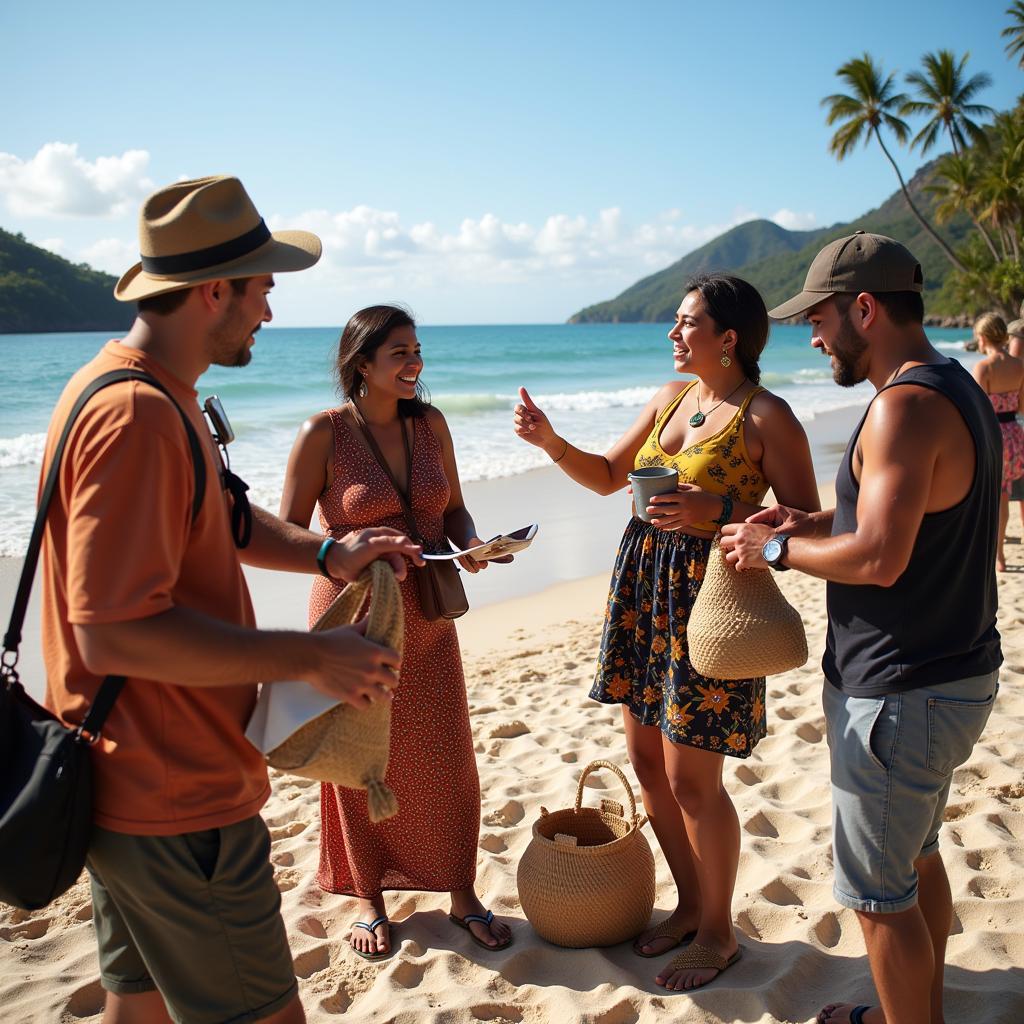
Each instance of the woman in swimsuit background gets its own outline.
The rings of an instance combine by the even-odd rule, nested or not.
[[[625,530],[613,570],[595,681],[590,696],[603,703],[621,703],[628,753],[641,787],[644,806],[676,883],[679,905],[667,919],[636,938],[634,952],[655,958],[689,941],[689,948],[661,969],[656,981],[670,990],[693,989],[709,982],[740,957],[730,911],[740,849],[739,821],[721,777],[726,756],[747,758],[765,731],[765,679],[717,681],[697,675],[687,657],[686,619],[701,585],[714,534],[726,522],[739,522],[757,511],[769,486],[779,502],[812,512],[820,508],[807,436],[786,402],[759,386],[759,357],[768,340],[769,321],[763,299],[749,283],[725,274],[707,274],[689,281],[670,333],[675,374],[694,377],[663,384],[622,437],[604,455],[579,450],[558,434],[524,388],[514,412],[514,431],[525,441],[543,449],[567,476],[599,494],[610,494],[627,486],[627,473],[638,467],[667,466],[679,471],[678,491],[651,499],[651,524],[633,515]]]

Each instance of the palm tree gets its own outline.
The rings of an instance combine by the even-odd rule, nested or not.
[[[1004,48],[1011,59],[1017,59],[1020,68],[1024,70],[1024,0],[1016,0],[1004,13],[1012,19],[1012,24],[1002,30],[1001,35],[1010,39]]]
[[[983,202],[981,195],[981,171],[974,152],[969,150],[964,153],[946,155],[939,161],[933,181],[924,189],[936,196],[935,216],[939,224],[946,223],[959,212],[964,212],[969,216],[996,262],[1001,258],[991,238],[980,219]]]
[[[884,78],[882,70],[866,52],[862,57],[853,59],[841,66],[836,75],[849,86],[852,94],[834,94],[824,98],[821,105],[828,107],[827,124],[832,125],[842,122],[829,144],[829,151],[841,162],[863,138],[866,146],[874,136],[895,171],[904,197],[911,211],[925,230],[942,249],[952,264],[962,272],[965,268],[951,248],[935,231],[914,204],[897,165],[885,144],[880,130],[882,126],[891,130],[900,144],[904,144],[910,136],[910,126],[896,114],[910,100],[906,95],[894,92],[893,84],[895,76],[891,74]]]
[[[979,73],[966,78],[964,69],[970,54],[965,54],[958,62],[950,50],[941,50],[936,53],[926,53],[922,59],[923,71],[916,71],[906,75],[906,82],[916,88],[918,99],[905,102],[900,110],[901,116],[925,116],[928,120],[911,145],[920,145],[922,154],[926,153],[936,142],[943,128],[949,133],[955,154],[959,155],[966,146],[965,134],[976,144],[984,145],[986,138],[984,131],[972,118],[987,117],[995,112],[988,106],[971,102],[979,91],[992,85],[991,75]]]

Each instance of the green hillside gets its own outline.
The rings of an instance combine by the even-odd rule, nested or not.
[[[116,301],[111,293],[117,278],[94,270],[85,264],[74,264],[26,241],[22,235],[0,230],[0,333],[63,332],[98,330],[119,330],[131,325],[135,308]]]
[[[707,270],[724,270],[745,278],[759,289],[770,308],[801,290],[808,266],[816,253],[828,241],[851,233],[858,228],[900,239],[921,261],[925,279],[925,302],[929,316],[980,312],[966,309],[945,291],[946,278],[951,268],[945,256],[923,230],[907,206],[901,193],[896,192],[879,207],[852,221],[810,231],[791,232],[767,220],[755,220],[737,226],[664,269],[636,283],[613,299],[585,308],[568,319],[570,323],[601,322],[672,322],[681,297],[681,290],[688,275]],[[933,199],[921,190],[932,174],[933,163],[922,168],[908,185],[915,202],[929,216]],[[955,246],[962,242],[971,226],[966,217],[960,216],[941,229],[943,236]]]

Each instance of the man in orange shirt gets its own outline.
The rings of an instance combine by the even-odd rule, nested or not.
[[[177,183],[147,198],[140,217],[141,262],[125,274],[114,291],[118,299],[138,302],[138,316],[125,338],[111,342],[67,384],[51,422],[43,468],[44,479],[70,408],[88,383],[111,369],[142,369],[163,384],[168,395],[139,380],[119,383],[96,393],[77,418],[64,454],[43,548],[43,643],[47,674],[47,704],[69,725],[80,724],[105,675],[128,677],[95,747],[95,829],[88,859],[108,1023],[247,1021],[295,1024],[304,1020],[269,857],[269,835],[258,813],[270,793],[264,758],[243,736],[260,681],[299,679],[357,707],[388,698],[397,678],[398,656],[347,627],[316,633],[258,631],[239,558],[252,565],[353,579],[375,558],[384,557],[404,576],[406,556],[419,562],[419,549],[395,530],[363,530],[334,543],[254,507],[250,544],[238,552],[231,525],[232,499],[224,488],[220,461],[196,401],[195,381],[211,364],[241,366],[249,362],[257,330],[272,318],[267,298],[277,272],[302,270],[320,259],[320,240],[305,232],[270,233],[237,178],[219,177]],[[207,486],[195,515],[196,478],[182,412],[200,438]]]

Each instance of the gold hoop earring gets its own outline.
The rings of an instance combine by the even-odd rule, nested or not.
[[[368,394],[368,390],[367,385],[365,379],[362,379],[357,390],[358,397],[362,399],[366,398]]]
[[[724,349],[720,360],[723,367],[727,367],[731,366],[732,360]]]

